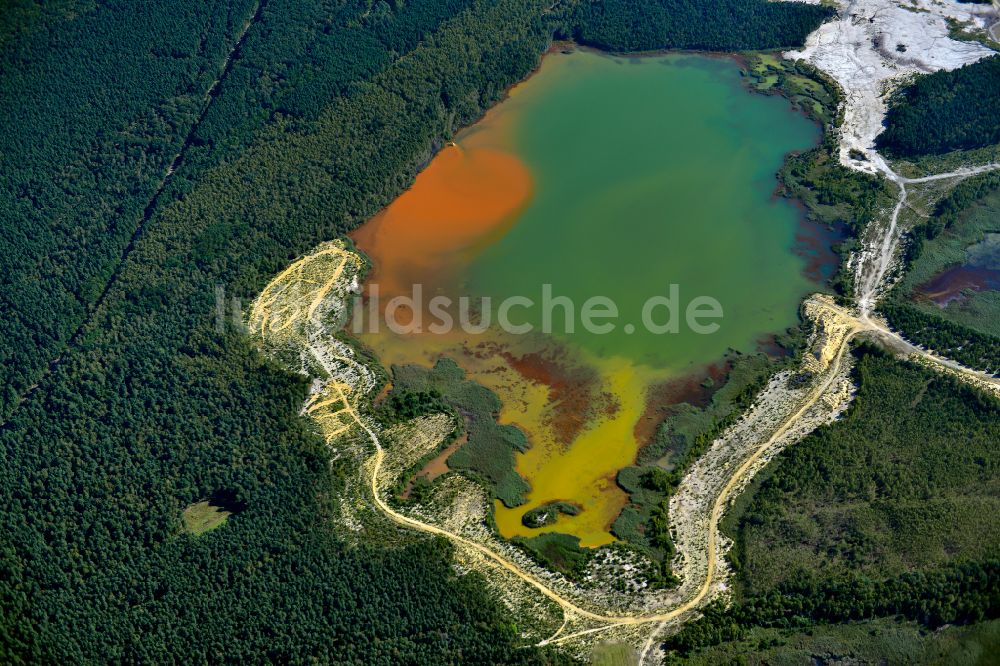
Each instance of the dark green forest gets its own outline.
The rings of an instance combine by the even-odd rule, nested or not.
[[[996,112],[1000,99],[1000,57],[994,56],[951,71],[942,71],[922,76],[898,92],[892,101],[885,121],[886,129],[877,139],[878,148],[891,156],[904,157],[942,153],[959,149],[972,149],[1000,143],[1000,117]]]
[[[762,593],[800,577],[886,576],[971,557],[1000,557],[1000,522],[990,518],[998,501],[1000,454],[995,445],[1000,439],[1000,406],[995,399],[937,372],[895,359],[873,347],[862,346],[853,375],[860,389],[844,418],[817,431],[784,452],[762,478],[743,511],[734,513],[737,538],[732,558],[744,575],[748,593]]]
[[[558,663],[562,656],[522,646],[521,633],[475,575],[456,576],[446,542],[413,538],[393,548],[349,545],[330,526],[344,475],[299,413],[308,382],[263,359],[239,329],[215,321],[215,289],[249,300],[289,261],[319,242],[356,227],[397,195],[441,145],[531,72],[554,37],[619,51],[688,48],[720,50],[795,46],[830,13],[826,8],[751,0],[544,1],[540,0],[226,0],[131,3],[102,0],[19,1],[0,6],[0,208],[0,424],[0,660],[4,663],[183,662]],[[679,652],[735,636],[750,626],[805,626],[897,613],[930,626],[995,617],[1000,610],[997,553],[967,541],[995,514],[997,405],[945,379],[865,349],[857,367],[862,392],[848,417],[786,452],[741,510],[735,555],[743,595],[731,613],[713,609],[670,643]],[[941,152],[992,132],[981,82],[996,72],[996,58],[941,79],[921,78],[889,116],[901,151]],[[182,530],[181,512],[193,502],[222,495],[240,509],[220,527],[197,537]],[[802,559],[780,524],[804,529],[823,517],[806,501],[838,508],[834,542],[813,539],[814,557]],[[442,396],[429,392],[385,406],[399,417],[437,406]],[[984,361],[997,351],[965,338],[951,346]],[[760,554],[766,545],[788,566],[766,570]],[[848,574],[877,565],[890,573],[881,577]],[[673,479],[642,478],[659,493]],[[943,514],[969,529],[941,528]],[[796,173],[806,189],[816,168]],[[904,130],[927,122],[926,138]],[[855,515],[847,509],[859,500],[870,508]],[[875,413],[900,417],[877,426]],[[669,553],[669,534],[653,545]]]
[[[806,36],[835,11],[815,5],[776,3],[763,0],[716,0],[710,3],[699,0],[597,0],[590,2],[577,2],[570,15],[569,34],[576,42],[614,51],[645,51],[661,49],[665,47],[717,51],[732,51],[756,49],[775,49],[804,43]]]
[[[977,331],[963,325],[923,311],[905,302],[891,301],[881,304],[879,309],[891,326],[911,342],[971,368],[995,374],[1000,371],[1000,339]]]
[[[532,0],[416,0],[412,2],[291,0],[132,3],[86,0],[37,4],[23,0],[2,5],[0,96],[5,131],[0,150],[3,252],[0,256],[0,385],[0,661],[7,663],[290,661],[326,660],[348,663],[539,663],[557,657],[520,646],[518,631],[473,578],[455,578],[446,545],[426,540],[389,552],[348,546],[333,533],[328,517],[340,486],[320,442],[298,415],[306,384],[265,361],[238,329],[216,326],[215,288],[249,299],[288,261],[321,241],[355,227],[392,199],[456,129],[473,121],[535,67],[554,35],[579,34],[612,46],[624,37],[599,32],[636,22],[628,17],[583,26],[581,17],[634,10],[624,3],[597,9]],[[181,511],[194,502],[222,494],[244,509],[199,538],[181,531]],[[794,24],[787,46],[823,17],[816,9],[788,6],[779,15]],[[697,46],[677,32],[664,32],[617,48]],[[731,6],[706,1],[685,15],[700,30],[707,14],[723,22]],[[766,46],[750,24],[735,26],[738,41],[704,46]]]
[[[1000,560],[993,560],[949,565],[930,572],[916,572],[885,580],[858,578],[845,581],[812,581],[786,585],[768,594],[740,602],[729,609],[717,602],[706,607],[703,617],[685,626],[682,631],[668,639],[663,647],[672,655],[687,656],[696,649],[744,638],[753,627],[806,629],[819,636],[832,625],[888,617],[912,620],[930,629],[937,629],[947,624],[971,624],[1000,614]]]
[[[0,93],[3,125],[19,129],[0,138],[0,195],[4,204],[1,311],[7,314],[0,323],[0,420],[4,419],[93,311],[135,236],[160,208],[160,190],[167,199],[185,194],[208,168],[233,159],[249,146],[262,126],[305,133],[333,101],[362,91],[360,87],[430,36],[445,20],[472,5],[471,0],[420,0],[391,6],[384,2],[303,2],[234,0],[209,3],[151,3],[138,17],[126,3],[104,2],[94,5],[66,0],[39,10],[28,3],[5,8],[11,37],[2,41]],[[726,3],[652,0],[642,4],[568,2],[557,12],[535,10],[540,35],[574,36],[584,42],[617,50],[668,48],[740,49],[794,46],[828,14],[824,9],[752,0],[731,0]],[[459,91],[470,82],[444,81],[440,91],[441,104],[451,116],[449,130],[475,118],[477,108],[499,94],[489,86],[465,100]],[[532,68],[515,49],[489,76],[508,83],[524,76]],[[391,193],[400,183],[392,182],[375,188]],[[705,32],[707,23],[717,27],[717,34]],[[348,227],[359,223],[350,211]]]
[[[74,272],[99,286],[82,302],[95,310],[61,361],[39,384],[2,427],[0,587],[3,661],[304,661],[312,657],[353,663],[537,662],[545,657],[520,647],[520,638],[475,580],[454,578],[446,546],[431,541],[389,552],[351,549],[334,535],[326,517],[339,487],[320,442],[297,416],[305,385],[262,360],[239,331],[217,330],[213,317],[215,284],[249,298],[292,256],[362,220],[401,188],[433,148],[433,140],[468,122],[534,66],[549,40],[537,4],[510,2],[473,8],[429,2],[423,36],[394,28],[391,12],[367,25],[367,6],[272,1],[263,6],[243,45],[260,44],[249,74],[238,56],[213,103],[268,97],[247,87],[275,92],[287,56],[303,46],[283,43],[353,26],[366,41],[399,39],[362,73],[345,67],[339,89],[313,121],[250,108],[242,127],[208,110],[184,159],[155,202],[149,188],[135,191],[137,226],[151,200],[154,208],[99,306],[100,282],[116,271],[90,272],[90,260],[115,265],[136,225],[101,256],[73,244],[82,233],[103,234],[106,220],[75,216],[76,234],[15,218],[4,221],[8,235],[27,228],[39,238],[23,252],[50,253],[44,242],[62,242],[74,250],[57,263],[35,260],[23,277],[37,284]],[[96,36],[120,28],[144,50],[142,34],[130,34],[124,16],[101,28],[73,23],[91,14],[55,20],[56,40],[93,50],[121,69],[129,62],[116,56],[116,43]],[[181,509],[223,490],[247,507],[220,528],[197,538],[180,532]],[[87,307],[62,312],[57,304],[38,295],[12,309],[30,322],[62,317],[68,333],[83,322]],[[31,331],[5,350],[45,364],[59,352],[54,343],[30,347]],[[76,60],[46,43],[21,47],[52,69]],[[159,29],[181,44],[175,5],[163,5]],[[305,70],[287,88],[299,90],[334,73],[333,62],[313,77]],[[66,145],[89,157],[93,138],[70,137]],[[60,170],[67,164],[56,155],[40,160],[38,169]],[[111,120],[94,119],[94,137],[110,132]],[[342,41],[337,50],[352,62],[359,51]],[[140,65],[125,74],[157,82]],[[69,74],[73,86],[86,82],[84,70]],[[3,367],[28,369],[27,361],[15,360]],[[196,37],[207,33],[201,24],[189,29]],[[208,78],[196,93],[201,100],[212,79]],[[251,19],[250,6],[233,24]],[[79,101],[67,114],[89,108]],[[154,176],[163,179],[168,158]]]
[[[0,123],[5,129],[0,138],[0,207],[3,211],[0,273],[0,423],[4,420],[21,394],[36,381],[42,368],[57,357],[104,289],[185,138],[204,107],[204,96],[253,8],[250,0],[182,1],[175,3],[150,3],[141,14],[129,10],[130,2],[108,2],[88,8],[88,3],[65,1],[39,7],[32,3],[3,3],[5,37],[0,50]]]
[[[737,573],[737,603],[727,611],[718,605],[667,642],[669,648],[683,654],[703,646],[739,639],[752,627],[814,627],[818,635],[824,624],[900,616],[933,628],[950,623],[971,623],[1000,615],[1000,526],[997,485],[1000,466],[1000,407],[995,399],[939,373],[893,358],[876,347],[865,345],[856,350],[855,378],[860,389],[844,418],[818,430],[779,455],[738,502],[723,525],[736,541],[730,558]]]
[[[20,129],[4,135],[0,159],[0,192],[5,210],[0,311],[10,314],[0,321],[3,392],[0,396],[0,422],[50,361],[54,361],[102,296],[132,238],[159,209],[159,190],[169,183],[168,198],[186,193],[206,167],[239,154],[261,126],[315,117],[321,108],[384,69],[470,2],[459,0],[426,0],[409,3],[394,14],[385,10],[366,13],[363,5],[323,2],[265,2],[255,6],[248,0],[234,3],[153,3],[138,17],[126,3],[104,3],[72,20],[74,2],[51,8],[58,29],[36,33],[30,28],[42,18],[24,19],[25,39],[11,43],[4,55],[0,97],[11,102],[0,111],[5,126]],[[236,49],[235,40],[249,21],[253,23]],[[164,175],[173,162],[175,171],[168,180]],[[224,67],[230,52],[235,66]]]

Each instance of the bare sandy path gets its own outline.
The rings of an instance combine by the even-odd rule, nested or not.
[[[389,521],[406,528],[446,538],[462,547],[477,552],[498,567],[527,584],[561,608],[565,619],[555,634],[540,644],[562,643],[617,627],[658,624],[658,630],[700,608],[712,595],[720,569],[720,543],[719,523],[729,503],[780,441],[800,425],[800,421],[824,399],[841,379],[849,342],[861,332],[873,332],[892,339],[911,353],[967,374],[971,378],[998,386],[998,381],[917,349],[874,319],[836,305],[825,296],[807,299],[807,310],[832,333],[823,337],[808,366],[815,378],[810,389],[784,408],[783,415],[757,440],[745,443],[747,452],[724,478],[720,488],[711,491],[703,545],[688,543],[689,561],[705,565],[680,572],[692,581],[690,593],[677,604],[647,613],[619,613],[609,608],[586,607],[502,552],[446,528],[406,514],[392,507],[384,497],[383,474],[386,452],[374,422],[362,413],[367,395],[376,387],[359,380],[370,374],[366,367],[335,341],[328,329],[329,314],[342,307],[351,287],[348,268],[357,269],[361,261],[342,245],[332,243],[293,263],[273,280],[251,307],[249,329],[267,345],[286,351],[296,349],[322,368],[328,378],[303,411],[314,419],[347,419],[327,430],[328,440],[355,426],[375,449],[367,465],[367,490],[374,505]],[[591,626],[566,632],[573,620],[582,620]],[[654,645],[655,630],[642,649],[647,656]]]

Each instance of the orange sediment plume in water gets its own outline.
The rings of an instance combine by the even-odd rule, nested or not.
[[[636,446],[631,434],[643,408],[644,387],[632,368],[598,367],[550,342],[518,340],[493,329],[471,338],[458,330],[442,335],[426,333],[396,335],[382,327],[380,332],[361,335],[385,365],[414,363],[430,366],[442,354],[454,358],[471,379],[494,391],[503,402],[498,421],[522,428],[532,445],[527,454],[517,455],[517,471],[533,486],[524,505],[511,509],[498,505],[496,515],[499,531],[506,537],[561,531],[579,536],[583,546],[593,547],[614,541],[608,529],[628,498],[614,483],[617,470],[633,462]],[[504,234],[531,199],[533,181],[527,165],[502,148],[506,137],[506,117],[491,112],[480,125],[440,152],[402,196],[351,235],[359,249],[373,259],[374,268],[367,285],[378,284],[382,306],[392,295],[410,295],[413,284],[423,284],[424,294],[455,289],[455,279],[475,258],[476,253]],[[554,499],[580,504],[584,510],[577,516],[564,516],[556,524],[540,530],[525,528],[520,521],[525,511]]]
[[[557,531],[579,536],[584,547],[596,547],[615,541],[608,530],[629,498],[615,483],[616,472],[634,461],[638,443],[633,432],[647,409],[648,370],[621,359],[594,359],[551,339],[508,335],[494,328],[472,337],[457,329],[447,334],[415,333],[398,336],[385,328],[360,335],[386,366],[413,363],[430,367],[441,355],[454,359],[470,379],[497,393],[502,405],[497,421],[519,427],[529,437],[530,449],[516,456],[516,469],[532,486],[523,505],[510,509],[497,502],[495,517],[499,531],[506,538]],[[411,294],[413,284],[422,284],[425,299],[432,293],[458,294],[460,278],[479,252],[504,235],[532,199],[533,177],[527,165],[507,150],[510,116],[497,106],[479,124],[461,134],[458,143],[446,146],[398,199],[351,235],[357,245],[375,264],[367,288],[377,284],[382,308],[390,297]],[[568,501],[584,509],[577,516],[563,516],[554,524],[536,530],[520,523],[525,511],[555,500]],[[439,473],[451,449],[422,472]]]
[[[546,387],[549,393],[547,423],[556,442],[565,446],[570,445],[584,428],[589,420],[588,414],[602,402],[613,403],[609,396],[600,392],[600,377],[594,369],[584,366],[570,367],[565,360],[537,352],[531,352],[520,356],[510,351],[503,351],[500,355],[512,369],[527,381]]]
[[[370,281],[377,283],[383,296],[409,294],[413,283],[425,284],[443,271],[453,271],[468,261],[475,250],[503,231],[530,198],[532,187],[531,175],[526,165],[512,154],[489,147],[477,146],[465,147],[452,144],[443,149],[417,177],[412,187],[388,207],[352,234],[358,248],[375,260],[375,272]]]

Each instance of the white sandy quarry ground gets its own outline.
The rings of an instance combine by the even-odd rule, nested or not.
[[[843,123],[840,129],[840,162],[850,168],[885,177],[895,182],[900,188],[896,208],[886,212],[885,221],[870,225],[868,237],[862,239],[864,247],[853,260],[859,304],[863,312],[869,312],[884,291],[902,232],[897,222],[906,201],[906,184],[912,181],[899,177],[874,147],[875,138],[882,130],[887,108],[886,99],[894,90],[917,74],[954,69],[992,55],[994,51],[977,42],[955,40],[949,37],[949,20],[957,23],[966,33],[988,35],[1000,18],[996,6],[959,3],[953,0],[841,0],[836,3],[839,14],[810,35],[803,49],[784,53],[786,58],[806,60],[835,79],[845,95]],[[937,176],[948,178],[970,175],[966,170]],[[856,151],[865,157],[851,156]]]
[[[916,74],[954,69],[991,55],[993,51],[980,43],[950,39],[948,19],[958,21],[970,32],[984,32],[998,20],[997,10],[993,6],[928,0],[844,0],[837,2],[838,16],[828,21],[809,36],[803,49],[786,53],[787,58],[805,60],[832,76],[840,85],[845,95],[844,118],[839,156],[845,165],[871,173],[888,175],[893,172],[874,149],[874,139],[883,129],[887,94]],[[867,156],[867,161],[851,159],[848,154],[852,148]]]

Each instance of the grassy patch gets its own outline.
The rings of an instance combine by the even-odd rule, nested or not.
[[[946,18],[949,30],[949,37],[957,41],[966,41],[979,43],[991,49],[996,50],[1000,49],[1000,44],[991,38],[988,32],[978,28],[973,24],[952,18]]]
[[[186,532],[196,535],[200,535],[223,525],[233,512],[210,500],[204,500],[187,506],[182,515],[183,525]]]
[[[595,647],[591,654],[589,663],[593,666],[636,666],[639,662],[635,651],[630,645],[621,643],[604,643]]]

